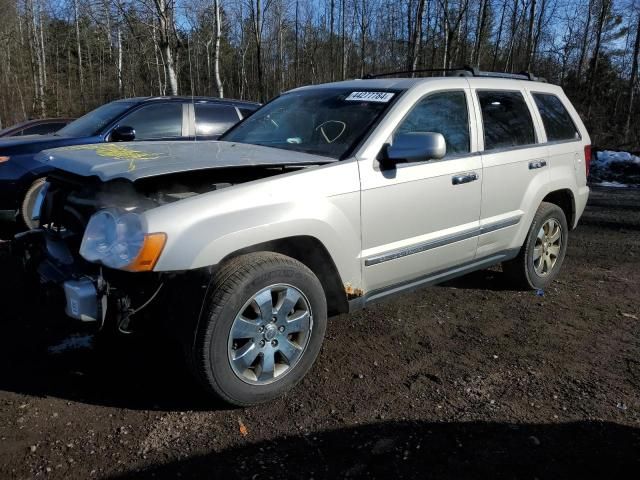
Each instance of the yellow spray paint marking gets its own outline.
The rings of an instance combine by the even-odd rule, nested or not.
[[[155,153],[140,151],[121,144],[108,144],[88,145],[82,145],[66,147],[64,150],[81,150],[94,151],[98,156],[120,160],[129,160],[129,165],[128,170],[133,171],[136,167],[135,162],[139,160],[151,160],[159,158],[164,155],[161,153]]]

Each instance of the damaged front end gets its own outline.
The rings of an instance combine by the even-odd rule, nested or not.
[[[180,304],[181,312],[173,312],[180,317],[197,317],[210,277],[209,268],[183,272],[154,272],[153,268],[167,237],[162,233],[146,233],[142,225],[144,211],[196,195],[282,172],[282,168],[227,171],[184,173],[132,182],[121,179],[103,182],[95,177],[85,177],[59,171],[52,174],[35,205],[33,215],[40,222],[41,228],[16,235],[13,245],[14,250],[23,260],[26,271],[37,284],[43,301],[58,311],[63,307],[68,317],[96,329],[116,329],[123,333],[129,333],[147,320],[158,318],[167,319],[172,305]],[[172,297],[181,302],[171,302]]]

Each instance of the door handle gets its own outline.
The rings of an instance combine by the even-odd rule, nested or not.
[[[452,179],[452,184],[454,185],[458,185],[472,182],[473,181],[478,180],[479,176],[476,172],[469,172],[471,173],[467,173],[453,176]]]
[[[547,164],[546,160],[536,160],[529,162],[529,169],[531,170],[541,168],[546,166]]]

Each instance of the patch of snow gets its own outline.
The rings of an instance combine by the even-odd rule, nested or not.
[[[596,159],[594,159],[594,164],[604,167],[614,162],[619,163],[630,163],[640,165],[640,157],[631,154],[627,152],[623,152],[613,151],[603,150],[605,151],[598,151],[597,154]]]
[[[631,186],[629,185],[614,181],[602,181],[604,182],[594,183],[592,185],[601,187],[620,188],[627,188]]]
[[[618,151],[605,150],[598,151],[591,164],[590,175],[590,181],[592,185],[611,187],[615,188],[634,187],[640,185],[640,157],[624,151]]]
[[[91,349],[93,346],[93,335],[80,335],[76,334],[68,337],[63,340],[58,344],[48,347],[47,351],[51,354],[59,354],[71,350]]]

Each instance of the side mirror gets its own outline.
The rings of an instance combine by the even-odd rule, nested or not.
[[[111,141],[122,142],[127,142],[135,140],[135,128],[128,126],[118,126],[112,131],[111,136]]]
[[[410,132],[396,135],[392,145],[387,146],[382,160],[392,164],[406,162],[419,162],[434,159],[440,159],[444,157],[446,153],[446,143],[442,134],[433,132]]]

